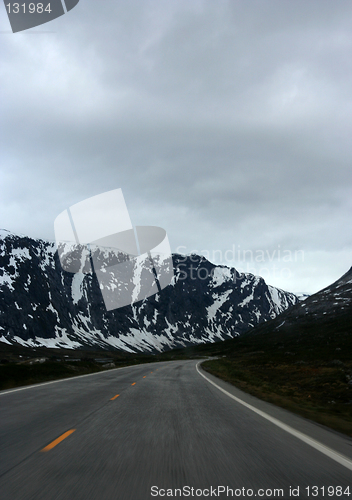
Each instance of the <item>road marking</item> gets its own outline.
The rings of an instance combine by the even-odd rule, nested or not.
[[[198,367],[200,361],[196,364],[196,368],[199,374],[211,384],[229,397],[271,422],[275,425],[279,427],[327,456],[352,471],[352,460],[326,446],[305,434],[297,430],[264,412],[258,409],[233,395],[218,385],[202,373],[201,372]]]
[[[109,400],[115,400],[118,396],[119,398],[119,394],[116,395]]]
[[[40,451],[45,452],[50,450],[53,448],[62,441],[74,432],[77,429],[71,429],[63,434],[59,437],[44,448]]]
[[[132,386],[136,384],[137,383],[133,383],[131,384]]]

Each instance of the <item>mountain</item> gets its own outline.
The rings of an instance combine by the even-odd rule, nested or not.
[[[267,285],[263,279],[249,274],[239,274],[235,269],[212,264],[203,257],[195,255],[185,256],[173,254],[174,274],[173,283],[159,293],[135,304],[110,311],[106,311],[95,274],[73,274],[63,271],[60,265],[55,244],[44,240],[15,235],[5,230],[0,230],[0,341],[32,347],[39,346],[71,348],[118,349],[130,352],[159,352],[173,348],[234,338],[252,327],[275,317],[299,301],[295,295]]]
[[[303,292],[299,292],[295,294],[300,301],[302,301],[306,300],[309,296],[310,295]]]
[[[321,342],[333,344],[338,343],[343,343],[346,338],[351,337],[352,325],[352,266],[345,274],[334,283],[295,305],[264,325],[260,325],[248,332],[249,336],[264,334],[269,334],[278,338],[278,336],[284,340],[290,341],[290,337],[294,337],[296,343],[302,341],[317,348]]]

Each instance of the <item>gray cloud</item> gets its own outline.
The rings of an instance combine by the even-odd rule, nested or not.
[[[261,249],[272,255],[275,249],[304,250],[304,262],[277,262],[279,266],[290,268],[290,277],[267,275],[268,282],[295,291],[313,292],[337,278],[351,265],[351,124],[352,6],[346,1],[208,1],[113,1],[97,5],[93,0],[85,0],[65,16],[31,31],[52,30],[56,32],[34,35],[29,32],[0,35],[3,46],[2,85],[2,152],[0,209],[2,226],[16,232],[53,239],[53,219],[66,207],[85,198],[113,188],[122,188],[134,223],[159,225],[167,229],[173,249],[219,251],[224,252],[236,245],[255,251]],[[0,21],[2,31],[9,30],[4,11]],[[254,272],[263,270],[257,262]]]

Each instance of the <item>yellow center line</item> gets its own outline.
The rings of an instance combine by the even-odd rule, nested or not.
[[[50,450],[53,448],[62,441],[74,432],[77,429],[71,429],[63,434],[55,440],[49,444],[44,448],[40,451],[45,452]]]
[[[115,400],[118,396],[119,398],[119,394],[116,395],[109,400]]]
[[[133,383],[131,384],[132,386],[136,384],[137,383]]]

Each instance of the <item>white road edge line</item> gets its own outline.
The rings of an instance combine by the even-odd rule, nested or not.
[[[211,384],[229,397],[271,422],[275,425],[279,427],[327,456],[352,471],[352,460],[347,457],[336,452],[330,448],[311,438],[305,434],[298,431],[286,424],[240,399],[225,390],[207,377],[199,370],[198,366],[201,361],[196,364],[196,368],[199,374]]]
[[[120,367],[109,370],[98,372],[77,376],[70,377],[59,379],[53,381],[29,385],[14,389],[10,390],[8,390],[0,391],[0,396],[14,392],[20,391],[33,388],[37,388],[43,386],[60,382],[75,380],[79,378],[87,377],[89,376],[109,373],[113,371],[120,370],[127,368],[135,367],[143,365],[143,362],[142,364],[134,365],[129,365],[124,367]]]

